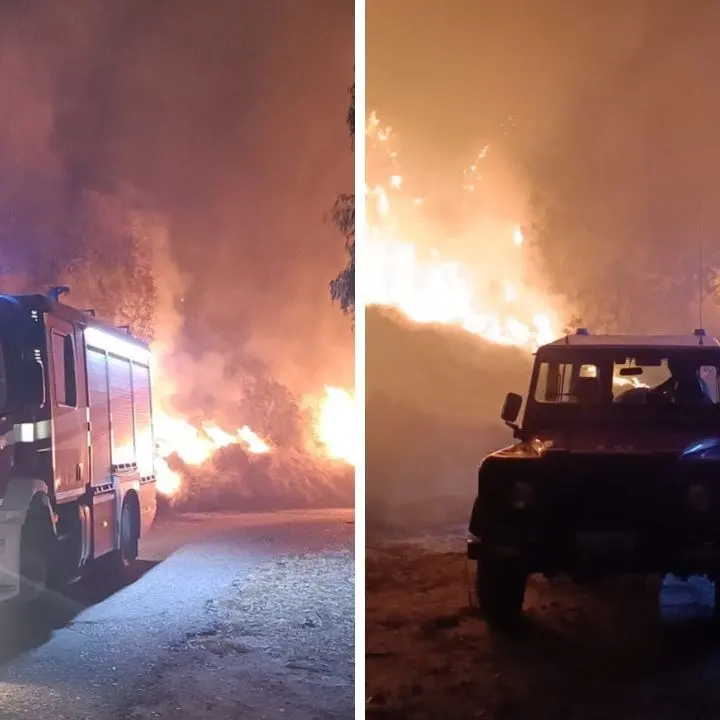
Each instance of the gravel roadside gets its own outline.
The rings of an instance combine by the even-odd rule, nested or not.
[[[354,558],[351,550],[282,557],[260,565],[241,581],[234,584],[231,592],[207,603],[208,625],[173,648],[167,658],[120,716],[129,720],[164,717],[177,717],[189,720],[235,718],[283,718],[297,720],[327,720],[354,718]]]

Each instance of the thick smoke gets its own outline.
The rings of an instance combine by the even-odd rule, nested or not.
[[[461,330],[439,326],[414,325],[390,310],[371,308],[366,313],[367,343],[366,418],[366,484],[368,536],[380,531],[408,531],[430,525],[461,524],[466,521],[476,488],[477,468],[484,455],[512,442],[512,436],[498,416],[507,391],[526,393],[531,358],[525,350],[495,345]]]
[[[720,11],[717,2],[671,0],[549,1],[513,0],[501,3],[460,0],[428,5],[419,14],[413,0],[367,1],[367,105],[401,133],[404,174],[430,178],[452,178],[467,162],[467,154],[487,142],[502,152],[523,179],[527,248],[540,262],[544,288],[564,299],[565,321],[580,321],[595,331],[660,333],[689,331],[699,323],[698,293],[703,295],[703,323],[713,334],[720,334],[717,287],[720,245],[712,239],[720,232],[715,176],[720,157],[715,118],[720,107],[720,87],[714,79],[720,63],[715,31]],[[525,391],[530,357],[440,328],[417,328],[372,313],[368,317],[368,486],[373,500],[367,516],[401,523],[424,514],[440,521],[465,522],[481,454],[511,439],[497,418],[505,391]],[[437,214],[448,223],[463,226],[453,190]],[[441,250],[462,252],[437,237]],[[474,248],[481,255],[488,250],[480,240]],[[397,366],[381,360],[397,356]]]
[[[351,189],[353,159],[344,119],[353,70],[353,3],[319,0],[311,5],[275,0],[271,8],[263,3],[215,2],[210,10],[189,0],[96,2],[71,0],[61,3],[32,2],[0,6],[0,87],[4,96],[0,124],[0,208],[3,218],[4,254],[21,270],[38,251],[52,265],[53,252],[83,242],[81,222],[88,192],[112,196],[130,186],[144,209],[163,218],[177,264],[188,276],[183,311],[187,333],[206,346],[217,337],[233,347],[246,346],[271,367],[280,381],[300,391],[316,389],[324,382],[350,385],[352,344],[348,325],[327,300],[327,280],[343,262],[343,247],[333,227],[324,219],[337,193]]]
[[[306,421],[299,406],[304,393],[321,394],[325,383],[348,386],[352,383],[352,333],[345,317],[329,302],[327,285],[343,262],[342,238],[325,218],[337,194],[352,189],[353,157],[344,119],[353,70],[353,2],[346,1],[247,3],[219,0],[208,7],[189,0],[135,0],[44,2],[0,3],[0,270],[5,290],[40,290],[63,281],[73,286],[69,301],[153,338],[163,372],[158,379],[158,401],[193,418],[230,423],[230,429],[252,423],[287,446],[297,446]]]
[[[465,523],[476,489],[477,469],[484,455],[513,441],[511,434],[498,417],[507,391],[526,392],[532,360],[529,349],[498,345],[459,328],[434,324],[418,324],[389,307],[372,307],[366,312],[366,513],[369,537]],[[538,313],[550,313],[556,326],[571,315],[563,300],[551,293],[531,249],[516,246],[513,235],[519,226],[529,226],[530,190],[522,169],[498,146],[479,144],[484,149],[471,180],[458,171],[455,177],[415,167],[415,174],[405,174],[399,160],[390,172],[373,153],[367,162],[371,187],[396,172],[403,178],[403,191],[391,192],[389,216],[371,219],[377,243],[400,241],[413,244],[417,257],[431,264],[434,257],[460,265],[461,277],[442,284],[440,292],[420,285],[414,298],[422,308],[435,303],[441,306],[457,289],[457,282],[466,281],[473,290],[472,309],[475,313],[510,313],[528,325]],[[407,288],[398,260],[387,269],[387,285]],[[505,299],[506,282],[521,290],[512,306]],[[416,193],[424,198],[420,208],[411,200]],[[396,128],[401,145],[403,128]],[[472,150],[464,165],[473,163]]]
[[[714,28],[720,14],[719,4],[707,1],[655,0],[580,2],[513,0],[501,3],[454,0],[416,12],[412,1],[400,0],[391,4],[368,0],[368,102],[407,137],[404,157],[421,167],[447,174],[480,137],[496,136],[530,179],[538,247],[554,290],[564,295],[590,327],[626,331],[685,332],[698,322],[698,239],[704,238],[703,287],[705,294],[720,263],[715,237],[720,230],[714,180],[720,156],[714,119],[720,106],[720,89],[713,77],[720,64]],[[704,323],[720,333],[720,319],[714,301],[706,299]]]

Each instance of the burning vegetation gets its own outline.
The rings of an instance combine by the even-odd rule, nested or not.
[[[238,352],[238,358],[218,353],[195,354],[185,351],[182,298],[188,281],[174,262],[167,232],[158,218],[136,212],[115,200],[115,211],[104,223],[125,241],[121,256],[125,258],[124,270],[95,285],[88,279],[102,273],[104,246],[100,237],[96,249],[69,265],[62,279],[74,285],[67,301],[76,306],[100,309],[98,314],[119,325],[125,325],[150,341],[153,352],[154,426],[158,491],[172,503],[192,507],[211,505],[214,509],[283,506],[351,505],[354,492],[352,477],[355,405],[351,390],[326,385],[322,394],[307,394],[298,399],[256,359]],[[15,278],[15,289],[30,289],[31,278],[25,275]],[[131,292],[133,281],[139,292]]]
[[[352,431],[355,413],[354,399],[348,390],[326,386],[326,395],[321,398],[308,398],[311,421],[311,431],[305,448],[291,447],[284,448],[273,444],[272,439],[262,437],[246,424],[232,433],[211,422],[201,422],[197,427],[183,417],[165,413],[162,408],[156,413],[155,421],[158,452],[157,464],[159,492],[170,498],[182,498],[186,503],[193,493],[185,486],[186,482],[203,483],[203,490],[208,491],[208,485],[223,483],[217,476],[222,468],[232,476],[231,484],[224,483],[224,487],[231,490],[231,496],[241,495],[245,500],[268,500],[268,495],[275,495],[274,490],[258,488],[253,492],[246,480],[280,467],[286,469],[293,464],[295,479],[304,472],[309,473],[302,485],[312,487],[312,480],[322,481],[314,492],[299,487],[285,495],[285,502],[296,502],[299,496],[302,504],[325,500],[323,486],[342,506],[351,501],[353,491],[352,480],[345,490],[334,487],[328,478],[338,474],[346,484],[354,461],[355,435]]]
[[[101,227],[118,239],[119,247],[109,250],[102,235],[90,235],[83,248],[65,248],[66,265],[59,277],[72,288],[66,301],[77,307],[92,308],[97,316],[130,328],[136,334],[150,341],[154,356],[153,372],[154,426],[158,491],[173,503],[187,507],[237,508],[297,507],[353,504],[353,483],[355,403],[351,390],[326,385],[322,394],[306,394],[297,400],[291,391],[272,378],[268,369],[250,357],[245,368],[241,359],[232,373],[227,371],[228,359],[216,354],[197,357],[183,350],[182,297],[186,281],[173,260],[167,231],[157,217],[135,211],[127,199],[94,197],[87,210],[107,210],[109,202],[114,212],[102,215]],[[35,292],[47,266],[41,265],[38,272],[9,272],[4,275],[4,289],[17,292]],[[105,263],[112,263],[113,252],[117,253],[118,272],[105,273]],[[202,388],[194,380],[203,377]],[[99,284],[91,278],[104,277]]]
[[[367,513],[370,534],[376,530],[464,521],[474,488],[473,480],[481,455],[509,438],[498,415],[507,390],[524,390],[533,348],[563,334],[562,319],[566,314],[561,299],[546,292],[526,240],[518,182],[508,183],[501,164],[491,165],[493,147],[484,145],[462,173],[451,207],[452,222],[434,210],[432,191],[427,197],[413,191],[414,181],[403,173],[395,133],[372,113],[367,124],[368,164],[368,251],[374,271],[368,283],[366,387]]]
[[[265,472],[264,485],[253,486],[269,502],[271,481],[302,505],[332,497],[352,498],[352,390],[352,334],[327,297],[327,281],[344,257],[334,229],[323,220],[328,198],[351,186],[353,158],[342,119],[348,102],[344,92],[352,72],[352,5],[326,2],[321,10],[283,1],[270,15],[260,6],[221,3],[210,14],[183,0],[170,8],[69,2],[40,7],[33,4],[3,11],[0,26],[0,85],[7,102],[0,116],[0,281],[4,292],[37,292],[56,285],[70,285],[69,305],[94,309],[99,317],[150,341],[154,356],[154,405],[160,489],[176,502],[215,480],[210,469],[235,459],[247,472],[234,474],[228,490],[250,481],[250,471]],[[266,469],[293,466],[287,477],[277,478]],[[320,59],[312,34],[328,53]],[[308,168],[322,168],[307,184]],[[218,97],[226,98],[222,113],[217,111]]]
[[[412,1],[368,4],[368,86],[376,101],[417,147],[400,167],[399,140],[374,117],[370,121],[367,200],[377,277],[367,314],[367,520],[406,537],[435,524],[448,530],[447,540],[367,549],[367,717],[622,718],[715,717],[719,704],[711,676],[715,639],[701,620],[711,614],[712,587],[702,581],[685,584],[668,577],[659,592],[655,583],[605,583],[588,591],[532,577],[526,597],[527,621],[516,635],[501,637],[468,607],[474,568],[468,567],[464,541],[482,455],[512,441],[498,416],[505,391],[527,392],[532,347],[580,324],[597,333],[684,334],[701,325],[715,336],[718,319],[716,288],[718,207],[710,190],[719,152],[712,127],[720,93],[707,69],[717,61],[712,28],[720,9],[711,3],[488,3],[460,0],[416,12]],[[452,162],[457,183],[441,181]],[[471,160],[461,175],[463,147]],[[503,155],[514,163],[503,173]]]
[[[558,300],[544,293],[526,250],[521,218],[509,216],[507,207],[492,207],[493,193],[498,194],[491,177],[486,177],[485,165],[493,149],[488,145],[482,148],[463,172],[454,214],[462,219],[461,238],[452,238],[441,222],[422,212],[429,199],[412,193],[412,184],[403,174],[393,130],[381,124],[376,114],[372,113],[367,123],[368,175],[370,182],[367,193],[369,262],[374,268],[366,295],[369,304],[394,307],[415,322],[456,326],[493,343],[531,348],[556,338],[561,328]]]

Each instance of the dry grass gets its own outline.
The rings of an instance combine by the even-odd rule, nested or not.
[[[209,462],[199,468],[185,466],[175,456],[169,463],[184,476],[183,492],[171,503],[180,511],[214,511],[237,510],[258,512],[273,510],[354,507],[354,469],[342,463],[325,460],[300,451],[279,449],[268,456],[250,456],[239,445],[220,449]]]

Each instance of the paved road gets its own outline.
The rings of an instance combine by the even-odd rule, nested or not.
[[[160,519],[143,546],[138,580],[114,593],[86,582],[70,589],[66,597],[57,597],[56,613],[41,627],[5,627],[0,642],[0,718],[32,719],[150,717],[233,717],[241,708],[230,699],[206,699],[208,693],[218,693],[223,669],[233,659],[242,658],[241,672],[243,687],[243,717],[352,717],[353,595],[353,516],[351,511],[315,511],[248,515],[187,514]],[[296,643],[307,647],[313,622],[306,620],[309,612],[324,618],[331,642],[319,643],[314,666],[301,667],[286,658],[287,648],[276,639],[292,635]],[[311,708],[313,693],[306,676],[317,674],[320,660],[331,667],[335,691],[322,709]],[[283,668],[294,668],[284,696],[268,679],[276,680]],[[209,656],[215,661],[212,677],[202,677],[202,669],[210,666]]]

